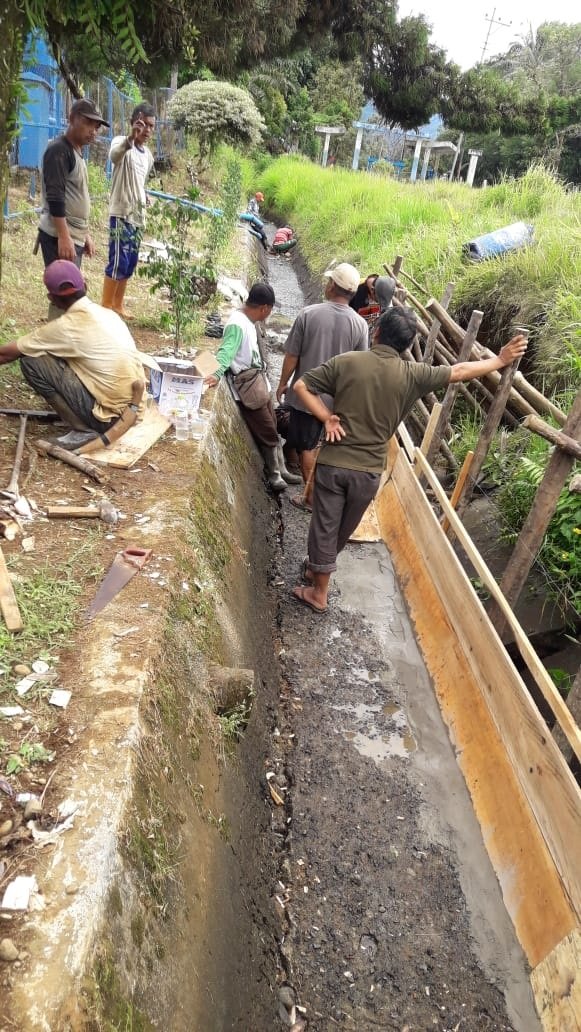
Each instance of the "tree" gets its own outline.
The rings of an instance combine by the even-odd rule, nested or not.
[[[47,32],[52,39],[61,34],[83,35],[98,42],[103,32],[115,35],[126,62],[131,65],[146,57],[135,28],[134,9],[126,0],[71,0],[67,3],[57,0],[17,0],[5,4],[0,20],[0,242],[3,228],[3,210],[8,180],[8,156],[17,125],[17,106],[24,93],[19,78],[26,38],[29,32],[36,29]],[[1,276],[1,252],[0,248],[0,280]]]
[[[447,64],[445,52],[429,42],[430,29],[423,16],[405,18],[398,24],[381,27],[367,53],[364,82],[367,94],[373,98],[377,110],[389,125],[399,124],[403,129],[417,129],[428,121],[432,115],[439,112],[442,95],[446,92],[450,79],[457,71],[456,66]]]
[[[199,144],[200,163],[205,163],[209,156],[221,141],[243,146],[253,146],[258,145],[266,126],[249,92],[220,80],[208,81],[196,80],[179,89],[172,98],[168,107],[169,114],[177,128],[183,128],[187,133],[196,137]]]

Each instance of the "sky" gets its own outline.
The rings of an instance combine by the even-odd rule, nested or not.
[[[504,23],[513,23],[507,28],[494,24],[492,28],[485,56],[489,57],[507,50],[511,44],[527,31],[530,24],[535,29],[546,20],[573,23],[581,21],[581,9],[578,0],[554,0],[548,5],[545,0],[499,0],[495,3],[488,0],[414,0],[399,0],[398,9],[400,18],[410,14],[423,14],[432,26],[432,41],[447,51],[449,58],[465,69],[471,67],[480,60],[489,25],[485,18],[491,17],[496,7],[495,19]]]

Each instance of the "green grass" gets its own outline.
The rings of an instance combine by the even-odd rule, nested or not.
[[[98,570],[94,558],[94,542],[89,540],[63,564],[53,563],[38,567],[29,575],[17,575],[14,588],[24,625],[23,631],[16,635],[8,632],[3,621],[0,621],[0,667],[7,672],[0,674],[0,694],[19,678],[10,671],[11,664],[47,657],[71,635],[78,609],[78,601],[83,589],[83,577],[97,576]],[[15,569],[14,564],[9,561],[9,568]]]
[[[547,390],[579,384],[581,370],[580,339],[581,315],[581,253],[579,192],[567,189],[548,170],[535,165],[518,181],[506,181],[485,190],[471,190],[464,185],[441,182],[411,184],[338,169],[326,170],[302,158],[285,157],[269,163],[251,184],[264,192],[268,207],[298,230],[301,249],[314,274],[321,274],[332,259],[352,261],[363,274],[383,271],[383,262],[392,263],[397,253],[405,255],[404,268],[438,297],[450,280],[455,282],[452,310],[463,315],[475,307],[485,311],[484,329],[491,347],[503,342],[514,324],[529,326],[539,385]],[[462,245],[474,237],[519,220],[534,223],[535,245],[482,263],[469,263],[462,253]],[[243,162],[244,185],[252,181],[248,164]]]

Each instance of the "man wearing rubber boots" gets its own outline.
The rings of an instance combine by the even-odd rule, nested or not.
[[[285,491],[288,482],[295,483],[301,479],[288,473],[282,460],[282,452],[270,390],[258,344],[256,324],[265,321],[270,315],[275,302],[274,292],[270,284],[258,282],[252,286],[245,302],[240,309],[233,312],[225,326],[221,344],[216,355],[219,367],[215,374],[204,381],[213,388],[225,374],[232,394],[265,461],[268,484],[274,492]],[[252,398],[245,393],[248,389],[254,391],[256,396]]]
[[[124,319],[132,318],[124,308],[124,298],[127,285],[136,268],[145,220],[146,200],[145,184],[153,169],[154,163],[153,155],[146,145],[155,129],[156,121],[154,108],[147,103],[141,103],[132,111],[130,133],[126,136],[118,136],[112,140],[109,155],[113,168],[109,209],[110,222],[109,235],[109,259],[105,272],[102,300],[103,307],[111,308]]]
[[[29,386],[51,406],[71,431],[57,441],[62,447],[72,450],[79,448],[110,430],[127,408],[134,404],[134,386],[139,385],[139,398],[143,396],[144,374],[143,366],[159,368],[155,360],[139,352],[126,326],[116,313],[106,310],[88,299],[83,275],[73,262],[57,260],[45,269],[44,280],[50,301],[60,313],[59,318],[52,320],[12,343],[0,348],[0,366],[19,359],[23,376]],[[144,405],[141,400],[136,407],[139,414]]]
[[[306,409],[324,425],[326,442],[321,449],[316,467],[313,509],[308,539],[308,554],[302,569],[303,584],[294,588],[293,598],[319,615],[327,612],[329,583],[338,555],[344,548],[378,489],[390,438],[419,398],[452,382],[468,381],[509,365],[524,354],[528,343],[522,335],[516,336],[492,358],[437,367],[422,363],[404,362],[400,356],[413,344],[417,327],[416,316],[409,308],[390,308],[376,323],[371,351],[341,355],[306,373],[294,387],[296,394]],[[334,404],[333,414],[321,398],[330,394]]]

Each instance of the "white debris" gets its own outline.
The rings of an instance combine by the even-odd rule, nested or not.
[[[39,674],[43,674],[48,672],[50,668],[49,664],[45,661],[40,659],[35,661],[31,664],[33,672]]]
[[[21,875],[16,877],[6,888],[2,902],[1,907],[3,909],[15,911],[29,909],[30,899],[32,894],[38,892],[38,886],[35,875],[25,876]]]
[[[67,707],[72,695],[71,691],[55,689],[51,694],[48,700],[49,704],[55,706],[65,709]]]

